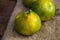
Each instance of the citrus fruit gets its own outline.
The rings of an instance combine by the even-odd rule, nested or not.
[[[21,13],[18,14],[15,19],[15,30],[19,33],[23,35],[31,35],[35,33],[40,30],[41,25],[41,21],[39,17],[36,13],[31,10],[29,11],[25,11]]]
[[[32,7],[32,4],[38,0],[23,0],[23,3],[28,7]]]
[[[55,7],[53,2],[44,0],[45,1],[41,0],[36,2],[35,2],[32,7],[32,10],[37,13],[40,17],[42,21],[46,21],[49,20],[54,16],[55,12]]]

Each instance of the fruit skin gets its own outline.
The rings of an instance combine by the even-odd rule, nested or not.
[[[28,6],[27,7],[31,8],[33,3],[37,1],[38,0],[23,0],[24,5]]]
[[[30,12],[29,14],[28,11],[24,11],[26,12],[20,13],[18,14],[15,19],[15,30],[19,33],[23,35],[32,35],[40,30],[41,25],[41,21],[39,17],[35,12],[31,11]]]
[[[55,12],[55,7],[53,2],[44,0],[45,1],[40,0],[40,1],[35,2],[32,7],[32,10],[37,13],[40,17],[42,21],[46,21],[49,20],[54,16]]]

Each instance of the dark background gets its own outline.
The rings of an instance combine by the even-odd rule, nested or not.
[[[16,4],[16,0],[0,0],[0,40],[1,40],[2,37],[6,29],[9,19],[14,8]]]

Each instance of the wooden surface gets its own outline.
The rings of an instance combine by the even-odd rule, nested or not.
[[[1,39],[4,33],[6,28],[11,14],[15,6],[16,2],[17,1],[12,1],[4,0],[0,0],[0,39]]]
[[[25,11],[25,9],[24,5],[23,5],[21,0],[18,0],[15,8],[13,12],[11,17],[10,18],[9,23],[8,23],[6,31],[2,39],[3,40],[60,40],[60,0],[53,0],[54,4],[55,2],[56,9],[56,13],[54,17],[50,20],[46,22],[43,22],[41,28],[41,30],[37,33],[31,36],[23,36],[18,34],[14,29],[14,24],[15,16],[16,16],[18,12],[22,12],[24,9]]]

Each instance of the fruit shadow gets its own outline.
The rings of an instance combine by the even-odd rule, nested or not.
[[[24,35],[16,31],[15,28],[12,29],[20,36],[24,37],[28,37],[33,36],[33,34],[31,35]]]

